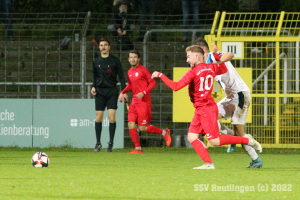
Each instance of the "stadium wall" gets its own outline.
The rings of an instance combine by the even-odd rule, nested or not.
[[[53,100],[49,99],[0,99],[0,139],[0,146],[5,147],[39,147],[43,148],[48,147],[62,147],[85,148],[93,148],[96,142],[95,133],[95,105],[94,100],[82,99],[57,99]],[[116,117],[117,126],[114,142],[114,148],[124,148],[124,108],[124,103],[119,102]],[[104,148],[108,147],[109,137],[109,123],[106,109],[102,124],[103,124],[101,142]]]

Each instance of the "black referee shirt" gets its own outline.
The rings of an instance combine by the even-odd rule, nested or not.
[[[122,90],[125,88],[125,79],[120,59],[110,54],[109,55],[109,56],[105,58],[102,58],[101,55],[96,59],[94,60],[93,65],[93,87],[97,88],[107,88],[116,87],[117,83],[118,83],[117,79],[117,75],[118,75]]]

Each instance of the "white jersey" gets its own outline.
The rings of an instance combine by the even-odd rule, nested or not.
[[[225,92],[226,96],[229,98],[233,98],[234,94],[236,94],[241,91],[250,92],[250,90],[246,84],[243,80],[239,75],[230,61],[228,61],[224,63],[226,66],[228,70],[227,72],[221,75],[217,75],[215,78],[215,79],[220,85]],[[208,54],[208,58],[206,59],[206,63],[216,62],[216,61],[212,53],[211,52]],[[218,52],[218,53],[220,57],[225,53],[220,52]]]

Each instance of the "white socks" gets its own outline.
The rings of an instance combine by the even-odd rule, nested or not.
[[[258,156],[255,149],[248,145],[244,145],[244,143],[242,146],[247,153],[250,157],[252,160],[256,160],[258,157]],[[242,136],[245,137],[246,137],[246,135]]]
[[[255,149],[248,145],[242,145],[242,146],[247,153],[250,157],[252,160],[256,160],[258,157],[258,156]],[[218,124],[220,133],[230,135],[234,135],[234,131],[229,128],[220,122],[218,120]],[[246,137],[246,135],[245,135],[242,137]]]

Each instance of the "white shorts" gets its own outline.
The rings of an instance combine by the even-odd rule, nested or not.
[[[222,115],[223,117],[221,118],[227,119],[231,117],[231,124],[236,125],[234,124],[239,124],[244,125],[246,122],[248,110],[249,107],[251,102],[251,96],[249,92],[245,92],[243,91],[236,94],[234,94],[232,98],[230,98],[226,97],[217,103],[218,109],[218,113]]]

